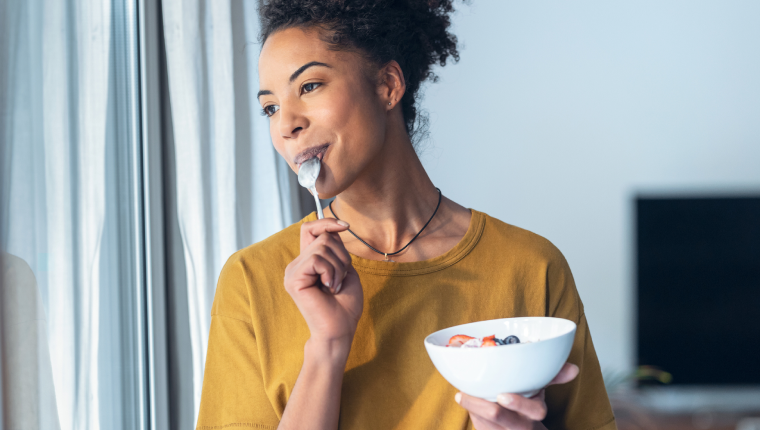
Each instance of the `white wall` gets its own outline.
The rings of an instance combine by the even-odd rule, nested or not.
[[[598,355],[604,369],[624,369],[634,365],[632,199],[637,192],[760,192],[760,2],[752,1],[540,1],[474,0],[472,5],[461,7],[454,19],[454,30],[463,44],[460,63],[439,69],[440,82],[429,86],[423,104],[431,116],[431,140],[422,158],[437,187],[456,201],[547,237],[565,254],[573,270],[586,309]]]

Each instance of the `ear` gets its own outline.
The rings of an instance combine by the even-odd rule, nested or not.
[[[404,76],[400,66],[395,60],[391,60],[380,69],[380,85],[378,89],[380,100],[384,103],[386,110],[391,110],[399,104],[402,98],[405,93],[406,87]]]

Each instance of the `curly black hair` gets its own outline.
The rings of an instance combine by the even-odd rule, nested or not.
[[[426,115],[418,113],[416,102],[421,84],[427,80],[435,82],[439,79],[430,69],[435,62],[444,67],[449,58],[459,61],[456,36],[449,32],[450,14],[454,9],[452,0],[259,0],[259,15],[261,22],[260,43],[265,42],[268,37],[277,31],[293,27],[317,27],[323,30],[323,40],[331,45],[331,49],[342,50],[357,50],[373,63],[381,67],[393,59],[401,66],[406,83],[406,91],[401,101],[403,115],[407,132],[416,146],[425,134],[427,121]]]

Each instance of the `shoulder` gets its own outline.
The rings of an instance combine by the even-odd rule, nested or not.
[[[491,252],[506,253],[521,256],[524,261],[533,263],[556,264],[567,265],[565,258],[558,248],[550,241],[542,236],[530,231],[507,223],[482,212],[478,213],[485,218],[485,226],[482,241],[488,248],[492,248]],[[473,211],[474,215],[478,211]]]
[[[535,233],[504,222],[493,217],[483,214],[486,224],[480,246],[483,248],[480,254],[492,259],[489,267],[501,267],[503,271],[518,274],[519,282],[541,289],[545,295],[546,315],[563,317],[577,321],[582,313],[582,306],[570,268],[565,257],[555,245],[547,239]]]
[[[232,254],[225,265],[241,265],[245,267],[249,267],[253,264],[257,265],[263,263],[276,263],[284,261],[290,262],[298,255],[300,244],[300,228],[303,223],[312,220],[313,214],[310,215],[301,220],[258,242],[250,245]]]
[[[285,268],[298,255],[300,246],[300,228],[303,223],[312,219],[312,214],[265,239],[240,250],[231,255],[221,269],[212,308],[212,315],[223,315],[241,319],[247,319],[253,295],[260,293],[262,289],[271,289],[276,282],[281,282]]]
[[[0,252],[0,264],[2,268],[2,277],[4,284],[13,285],[23,283],[36,284],[34,275],[28,264],[22,259],[12,254]]]
[[[6,308],[9,320],[19,323],[41,318],[42,312],[42,307],[35,276],[32,270],[24,259],[8,253],[0,252],[0,303],[13,303],[13,308]]]

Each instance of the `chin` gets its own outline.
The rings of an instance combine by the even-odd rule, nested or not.
[[[317,185],[317,189],[319,194],[319,198],[323,200],[332,198],[337,196],[343,190],[338,190],[334,187],[327,186],[323,185],[318,182]]]
[[[332,198],[340,194],[352,186],[359,177],[362,170],[363,164],[361,159],[355,160],[351,163],[345,163],[346,157],[335,156],[339,154],[331,154],[332,144],[324,155],[320,175],[316,185],[319,195],[321,199],[327,199]]]
[[[320,199],[329,199],[335,197],[348,188],[349,188],[353,181],[349,182],[341,183],[336,182],[333,176],[327,172],[324,173],[328,173],[327,177],[321,177],[316,184]]]

